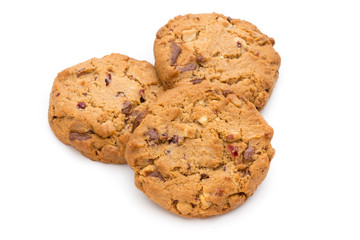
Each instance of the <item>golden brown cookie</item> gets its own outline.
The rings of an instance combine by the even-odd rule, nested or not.
[[[164,208],[174,213],[188,217],[207,217],[224,213],[241,205],[251,196],[267,174],[274,151],[270,144],[273,134],[273,130],[262,117],[253,104],[221,85],[203,82],[194,87],[185,85],[167,91],[152,104],[131,137],[127,145],[125,155],[129,165],[135,172],[135,185],[152,200]]]
[[[212,82],[223,83],[229,85],[231,90],[242,95],[256,106],[260,110],[264,107],[271,94],[276,82],[280,65],[280,57],[273,47],[274,39],[270,38],[261,32],[252,23],[237,19],[232,19],[216,13],[210,14],[188,14],[184,16],[177,16],[158,31],[154,45],[155,67],[159,77],[165,87],[170,88],[184,84],[196,84],[206,79]]]
[[[120,54],[111,54],[100,59],[94,58],[69,68],[59,73],[54,82],[50,97],[49,111],[48,115],[51,128],[57,137],[65,144],[72,145],[84,155],[92,160],[113,163],[126,163],[124,156],[124,147],[131,132],[137,125],[143,113],[147,107],[163,90],[159,82],[153,66],[148,62],[135,60]]]

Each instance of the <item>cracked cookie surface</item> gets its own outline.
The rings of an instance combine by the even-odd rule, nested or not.
[[[146,61],[139,61],[120,54],[112,54],[99,59],[94,58],[69,68],[59,73],[54,81],[50,97],[48,119],[51,127],[56,136],[65,144],[73,146],[85,156],[93,160],[111,163],[126,163],[124,156],[125,145],[131,132],[135,129],[149,104],[154,101],[158,94],[162,93],[163,89],[158,80],[154,67]]]
[[[242,20],[226,17],[220,14],[214,13],[210,14],[190,14],[183,16],[178,16],[171,20],[158,31],[154,45],[155,67],[159,77],[165,88],[170,88],[184,84],[194,84],[194,82],[208,81],[231,85],[230,89],[246,98],[260,110],[264,107],[274,88],[278,75],[280,64],[280,57],[273,47],[274,39],[270,38],[261,32],[252,24]]]
[[[184,85],[167,91],[156,100],[149,108],[141,122],[132,135],[126,147],[125,155],[129,165],[135,171],[135,185],[152,200],[164,208],[174,213],[188,217],[207,217],[224,213],[241,205],[251,196],[267,174],[270,162],[275,152],[270,143],[273,134],[273,130],[262,117],[253,104],[222,85],[214,83],[203,82],[198,84],[196,88]]]

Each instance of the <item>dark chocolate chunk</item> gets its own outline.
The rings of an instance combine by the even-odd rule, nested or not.
[[[155,129],[149,129],[147,133],[145,134],[148,135],[150,138],[150,140],[154,140],[157,141],[158,139],[158,135]]]
[[[111,82],[111,75],[110,72],[105,80],[106,86],[108,86]]]
[[[209,175],[202,173],[200,176],[200,180],[204,179],[208,179],[209,177]]]
[[[243,156],[245,161],[253,161],[252,156],[253,156],[255,152],[255,148],[251,146],[248,146],[246,150],[244,151]]]
[[[237,47],[240,48],[241,48],[242,45],[241,44],[238,40],[237,43]]]
[[[71,141],[76,140],[81,141],[89,139],[91,137],[88,134],[84,133],[71,132],[69,136],[69,138]]]
[[[131,117],[136,117],[139,113],[140,112],[136,110],[132,112],[130,116]]]
[[[149,177],[148,176],[152,177],[156,177],[160,179],[160,180],[164,182],[165,180],[161,174],[157,171],[153,171],[149,173],[145,176]]]
[[[177,144],[179,139],[179,136],[175,135],[169,140],[169,144],[172,143]]]
[[[140,125],[141,121],[145,116],[146,115],[146,111],[139,113],[137,116],[134,120],[132,126],[132,132]]]
[[[140,102],[142,103],[146,101],[146,99],[144,97],[145,89],[140,89],[138,93],[140,96]]]
[[[230,140],[234,139],[234,138],[233,134],[230,134],[226,136],[226,139]]]
[[[86,108],[86,104],[83,102],[78,102],[77,107],[77,108],[81,109],[85,109]]]
[[[191,82],[195,85],[196,84],[200,84],[203,80],[204,79],[199,79],[197,78],[190,81]]]
[[[228,20],[231,24],[232,20],[235,20],[233,18],[229,17],[227,17],[227,22]]]
[[[140,89],[138,93],[140,96],[143,96],[145,92],[145,89]]]
[[[204,62],[205,60],[205,58],[203,56],[199,55],[196,57],[196,61],[199,62]]]
[[[230,90],[223,90],[222,92],[225,97],[227,97],[227,95],[232,94],[234,94],[234,92]]]
[[[180,46],[174,42],[172,42],[171,49],[172,50],[171,53],[171,61],[170,65],[173,66],[176,64],[177,59],[180,54],[182,50]]]
[[[87,73],[88,71],[84,68],[82,68],[80,69],[75,72],[78,78],[82,75]]]
[[[178,67],[178,70],[181,72],[193,71],[194,70],[199,66],[193,62],[190,62],[184,66]]]
[[[56,93],[55,97],[57,97],[61,94],[60,93],[61,92]]]
[[[126,115],[127,116],[131,114],[132,110],[132,106],[130,101],[125,101],[123,104],[122,113]]]

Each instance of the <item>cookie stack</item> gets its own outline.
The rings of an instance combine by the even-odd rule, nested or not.
[[[273,47],[275,41],[259,31],[255,26],[248,22],[213,13],[211,14],[191,14],[176,17],[158,31],[154,46],[155,68],[148,62],[135,60],[121,54],[112,54],[100,59],[94,58],[62,71],[55,80],[50,97],[49,116],[50,126],[55,134],[62,142],[73,146],[85,156],[93,160],[109,163],[128,163],[135,173],[135,185],[152,200],[169,211],[187,217],[207,217],[224,213],[241,205],[251,196],[267,174],[270,162],[275,152],[270,143],[273,135],[273,130],[262,117],[258,110],[263,109],[272,92],[278,76],[280,57]]]

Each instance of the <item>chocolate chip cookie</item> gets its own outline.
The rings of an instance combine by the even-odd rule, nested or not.
[[[149,108],[139,125],[133,133],[127,145],[125,155],[129,165],[135,171],[135,185],[152,200],[164,208],[174,213],[188,217],[207,217],[224,213],[241,205],[251,196],[267,174],[274,151],[270,143],[273,135],[273,130],[262,117],[253,104],[223,85],[214,83],[202,82],[194,87],[185,85],[169,90],[159,97]]]
[[[219,14],[214,13],[210,14],[190,14],[176,17],[158,31],[154,45],[155,67],[159,77],[165,87],[170,88],[184,84],[197,84],[202,81],[210,81],[229,85],[231,90],[243,96],[251,102],[260,110],[264,107],[274,88],[278,75],[280,64],[280,57],[273,47],[274,39],[267,36],[259,31],[257,27],[250,23],[242,20],[229,18]]]
[[[163,90],[158,80],[154,67],[146,61],[138,61],[120,54],[111,54],[100,59],[94,58],[69,68],[59,73],[54,81],[50,97],[48,117],[51,128],[57,137],[65,144],[72,145],[84,155],[92,160],[110,163],[126,163],[124,156],[125,144],[130,134],[137,126],[147,107]]]

